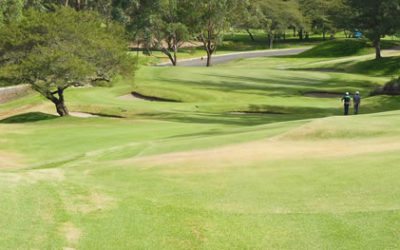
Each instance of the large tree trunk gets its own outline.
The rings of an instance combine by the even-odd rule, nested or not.
[[[304,30],[302,29],[300,29],[298,35],[299,35],[299,39],[302,40],[304,39]]]
[[[62,117],[67,116],[69,116],[69,112],[66,106],[64,101],[60,102],[55,103],[57,113]]]
[[[273,49],[274,43],[274,34],[273,33],[269,33],[268,37],[269,41],[269,48],[272,49]]]
[[[373,43],[375,48],[376,58],[376,59],[380,59],[382,58],[381,51],[381,38],[379,37],[380,38],[376,38]]]
[[[55,106],[57,113],[61,116],[68,116],[69,114],[68,108],[66,107],[65,103],[64,94],[64,90],[69,87],[67,86],[69,85],[62,87],[57,87],[57,90],[52,92],[50,89],[43,88],[33,82],[30,82],[31,85],[33,89],[52,102]]]
[[[212,66],[211,65],[212,54],[208,51],[207,52],[207,62],[206,66],[208,67]]]
[[[76,6],[75,7],[77,11],[81,10],[81,0],[76,0]]]
[[[253,42],[255,42],[255,39],[253,35],[249,29],[246,29],[246,30],[250,37]]]
[[[60,87],[58,87],[57,90],[58,98],[55,98],[55,100],[53,100],[54,105],[55,103],[57,113],[61,116],[68,116],[69,114],[69,112],[65,104],[64,93],[64,89]]]
[[[217,47],[216,46],[212,41],[211,38],[211,32],[208,32],[207,37],[206,39],[203,34],[202,36],[201,34],[200,38],[203,43],[204,50],[206,51],[207,55],[207,62],[206,66],[209,67],[211,66],[211,61],[213,53],[215,52]]]
[[[176,44],[173,46],[173,55],[174,61],[173,65],[176,66],[177,66],[177,55],[178,49],[176,48],[178,48]]]
[[[165,55],[167,55],[173,66],[176,66],[177,64],[177,57],[176,53],[177,55],[175,48],[174,51],[174,55],[172,55],[170,51],[167,49],[162,47],[161,50]]]

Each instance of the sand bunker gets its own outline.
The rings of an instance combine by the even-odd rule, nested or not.
[[[99,115],[91,114],[92,113],[78,112],[70,112],[70,116],[81,118],[87,118],[100,117]]]

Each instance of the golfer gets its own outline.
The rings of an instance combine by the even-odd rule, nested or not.
[[[349,93],[350,92],[346,92],[344,96],[341,98],[343,99],[341,99],[344,104],[344,114],[345,116],[349,115],[349,110],[351,102],[351,98],[352,99]]]
[[[359,109],[361,102],[361,97],[359,91],[357,91],[353,97],[354,110],[354,114],[356,115],[359,114]]]

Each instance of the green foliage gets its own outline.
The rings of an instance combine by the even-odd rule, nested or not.
[[[376,49],[376,59],[381,58],[381,49],[380,47],[381,39],[387,35],[392,35],[400,30],[400,20],[399,16],[400,10],[400,0],[345,0],[353,10],[354,16],[351,20],[354,27],[361,30],[367,38],[373,42]]]
[[[125,59],[125,47],[127,43],[121,35],[124,31],[115,24],[110,23],[106,25],[97,15],[91,12],[83,12],[79,13],[69,8],[62,8],[53,13],[42,13],[35,11],[28,11],[25,18],[20,22],[9,25],[0,33],[1,40],[0,48],[2,52],[3,72],[8,70],[13,73],[8,75],[15,80],[33,82],[42,81],[52,85],[63,86],[70,83],[83,82],[89,78],[102,76],[111,77],[123,69],[123,63]]]
[[[62,91],[71,86],[95,85],[102,81],[110,81],[115,75],[123,73],[132,74],[134,63],[126,53],[127,43],[123,36],[124,32],[122,27],[110,22],[106,22],[97,14],[93,12],[78,12],[70,8],[58,8],[53,12],[41,12],[34,10],[27,11],[24,18],[19,22],[8,24],[0,33],[0,79],[4,79],[9,82],[22,83],[29,83],[39,92],[54,103],[63,102]],[[60,95],[57,99],[54,94]]]
[[[366,37],[373,41],[387,35],[391,35],[400,29],[400,20],[398,17],[400,10],[400,0],[347,0],[347,3],[353,8],[355,17],[352,20],[354,26],[359,28],[364,32]]]
[[[5,24],[7,24],[20,20],[22,16],[22,13],[24,5],[24,0],[1,0],[0,3],[0,28]]]

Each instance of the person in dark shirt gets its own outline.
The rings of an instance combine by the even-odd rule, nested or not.
[[[353,97],[354,110],[354,114],[356,115],[359,114],[359,109],[361,102],[361,97],[359,91],[357,91]]]
[[[344,96],[341,98],[343,99],[341,99],[344,104],[344,115],[349,115],[349,110],[351,102],[351,97],[349,93],[350,92],[346,92]]]

